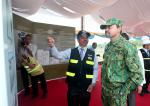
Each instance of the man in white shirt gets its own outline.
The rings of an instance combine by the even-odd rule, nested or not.
[[[144,64],[142,55],[139,49],[138,51],[138,55],[142,66],[142,70],[140,71],[142,71],[143,79],[144,79],[142,83],[141,83],[139,87],[138,85],[137,92],[140,93],[141,93],[143,84],[145,83],[145,77]],[[127,106],[136,106],[136,96],[135,91],[131,91],[129,95],[128,93],[127,100]],[[120,34],[127,40],[129,40],[129,36],[125,33]]]
[[[67,70],[66,74],[67,78],[68,90],[68,106],[89,106],[90,96],[91,98],[91,93],[96,84],[97,77],[98,71],[98,63],[96,59],[95,52],[87,48],[88,40],[90,33],[87,32],[82,30],[83,31],[79,31],[77,35],[77,39],[79,44],[79,46],[71,49],[71,48],[61,52],[58,51],[54,44],[54,39],[50,37],[48,37],[48,44],[51,49],[50,49],[52,56],[53,56],[59,59],[65,59],[69,60],[68,70]]]

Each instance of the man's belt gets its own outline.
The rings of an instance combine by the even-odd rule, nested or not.
[[[145,60],[150,60],[150,58],[142,58]]]
[[[150,70],[145,69],[145,71],[150,71]]]

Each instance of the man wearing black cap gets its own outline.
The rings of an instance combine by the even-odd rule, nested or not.
[[[102,67],[102,94],[103,106],[126,106],[127,95],[129,94],[131,90],[133,90],[139,86],[143,79],[141,70],[142,68],[139,58],[137,49],[136,48],[136,47],[131,44],[121,36],[122,27],[123,23],[120,19],[115,18],[111,18],[106,21],[106,24],[100,26],[101,29],[105,29],[106,34],[109,38],[110,36],[110,42],[106,45],[104,55],[104,59]]]
[[[82,30],[83,31],[79,31],[77,35],[77,39],[79,44],[79,46],[74,48],[65,50],[66,51],[58,52],[54,44],[54,40],[52,37],[48,37],[48,45],[49,45],[52,56],[53,56],[59,59],[65,59],[69,60],[68,70],[67,70],[66,74],[67,78],[68,90],[67,97],[68,95],[68,106],[89,106],[90,96],[91,98],[91,92],[95,86],[97,78],[98,67],[98,63],[96,59],[95,52],[87,48],[88,40],[89,36],[90,38],[90,33],[87,32]]]

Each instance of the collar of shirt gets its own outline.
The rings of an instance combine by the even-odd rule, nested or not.
[[[116,43],[120,42],[121,38],[122,38],[121,35],[117,37],[114,41],[109,41],[113,44],[117,44]]]
[[[120,35],[116,40],[112,42],[112,40],[109,44],[109,45],[120,46],[123,42],[125,39]]]
[[[83,48],[85,53],[87,51],[87,47],[84,47],[84,48],[80,46],[78,46],[78,48],[79,52],[81,48]]]
[[[26,46],[30,49],[32,49],[32,46],[34,45],[30,44]]]
[[[148,52],[148,50],[144,48],[143,49],[147,54]]]

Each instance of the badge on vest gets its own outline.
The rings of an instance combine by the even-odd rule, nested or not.
[[[87,59],[92,60],[92,57],[90,56],[87,57],[89,58]]]

